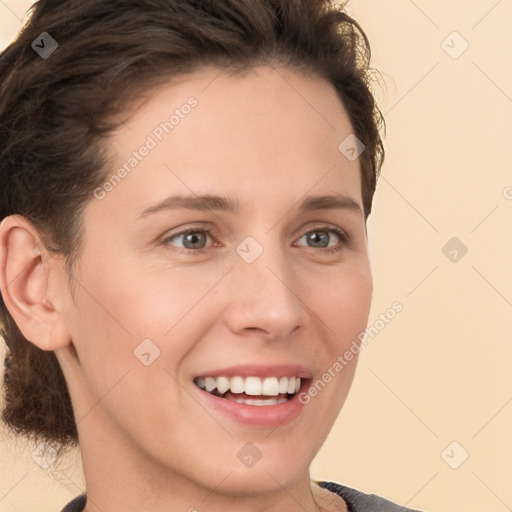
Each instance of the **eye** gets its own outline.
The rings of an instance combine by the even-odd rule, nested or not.
[[[319,249],[325,252],[330,253],[340,251],[343,249],[348,239],[348,235],[340,229],[324,226],[313,229],[309,231],[300,238],[298,242],[305,240],[307,246],[315,249]],[[298,245],[304,245],[299,243],[298,243]]]
[[[322,226],[311,229],[300,238],[292,245],[299,246],[304,245],[313,249],[318,249],[324,253],[332,253],[340,251],[344,248],[349,239],[348,235],[340,229],[327,226]],[[168,245],[176,247],[180,253],[189,254],[199,254],[205,252],[208,248],[208,242],[213,240],[211,232],[206,229],[187,229],[165,238],[162,242],[163,245]]]
[[[196,229],[189,229],[173,235],[163,240],[163,244],[173,245],[182,248],[180,252],[189,253],[198,253],[205,249],[209,238],[211,238],[211,234],[208,230]]]

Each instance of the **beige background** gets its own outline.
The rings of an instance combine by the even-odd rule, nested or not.
[[[370,245],[375,288],[370,325],[397,300],[405,307],[364,349],[351,394],[341,415],[312,468],[314,477],[337,481],[421,509],[441,512],[456,511],[512,511],[512,442],[512,371],[512,272],[512,170],[508,157],[512,128],[512,75],[509,56],[512,45],[512,5],[511,1],[382,1],[352,0],[350,10],[369,35],[377,68],[383,73],[386,85],[378,94],[387,123],[387,158],[377,190],[374,212],[370,221]],[[1,444],[0,512],[57,511],[84,487],[78,454],[58,468],[42,469],[31,459],[31,448],[4,440]],[[0,1],[0,47],[6,46],[15,36],[30,1]],[[469,249],[465,255],[451,245],[444,251],[457,262],[450,261],[441,248],[454,236]],[[469,49],[454,59],[466,43]]]

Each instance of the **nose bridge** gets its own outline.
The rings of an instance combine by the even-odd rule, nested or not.
[[[271,236],[266,235],[259,240],[265,239],[264,243],[260,243],[251,237],[247,237],[236,249],[235,266],[233,274],[235,290],[231,311],[231,327],[237,331],[250,328],[265,331],[271,338],[279,338],[287,336],[298,326],[302,324],[304,316],[303,305],[297,289],[297,282],[293,274],[293,267],[288,259],[281,244],[274,242],[270,243]]]

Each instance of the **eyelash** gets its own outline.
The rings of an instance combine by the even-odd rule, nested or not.
[[[337,235],[341,241],[341,243],[335,247],[325,248],[318,248],[318,250],[324,253],[331,254],[337,253],[343,250],[349,241],[349,237],[346,232],[338,228],[328,227],[330,226],[317,226],[310,229],[299,238],[300,239],[309,234],[315,232],[324,232],[333,233]],[[214,238],[210,230],[202,228],[195,229],[187,229],[174,234],[162,240],[162,245],[168,245],[173,240],[180,236],[192,233],[205,233],[213,240]],[[205,253],[209,248],[194,249],[180,248],[176,248],[180,254],[192,254],[196,255]]]

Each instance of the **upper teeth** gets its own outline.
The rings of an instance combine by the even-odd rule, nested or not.
[[[251,376],[245,378],[237,376],[230,378],[223,376],[200,378],[195,379],[195,383],[201,388],[206,389],[209,393],[216,388],[221,395],[229,390],[235,394],[244,393],[248,395],[257,395],[276,396],[282,393],[294,394],[300,389],[301,379],[297,377],[269,377],[262,379],[258,377]]]

